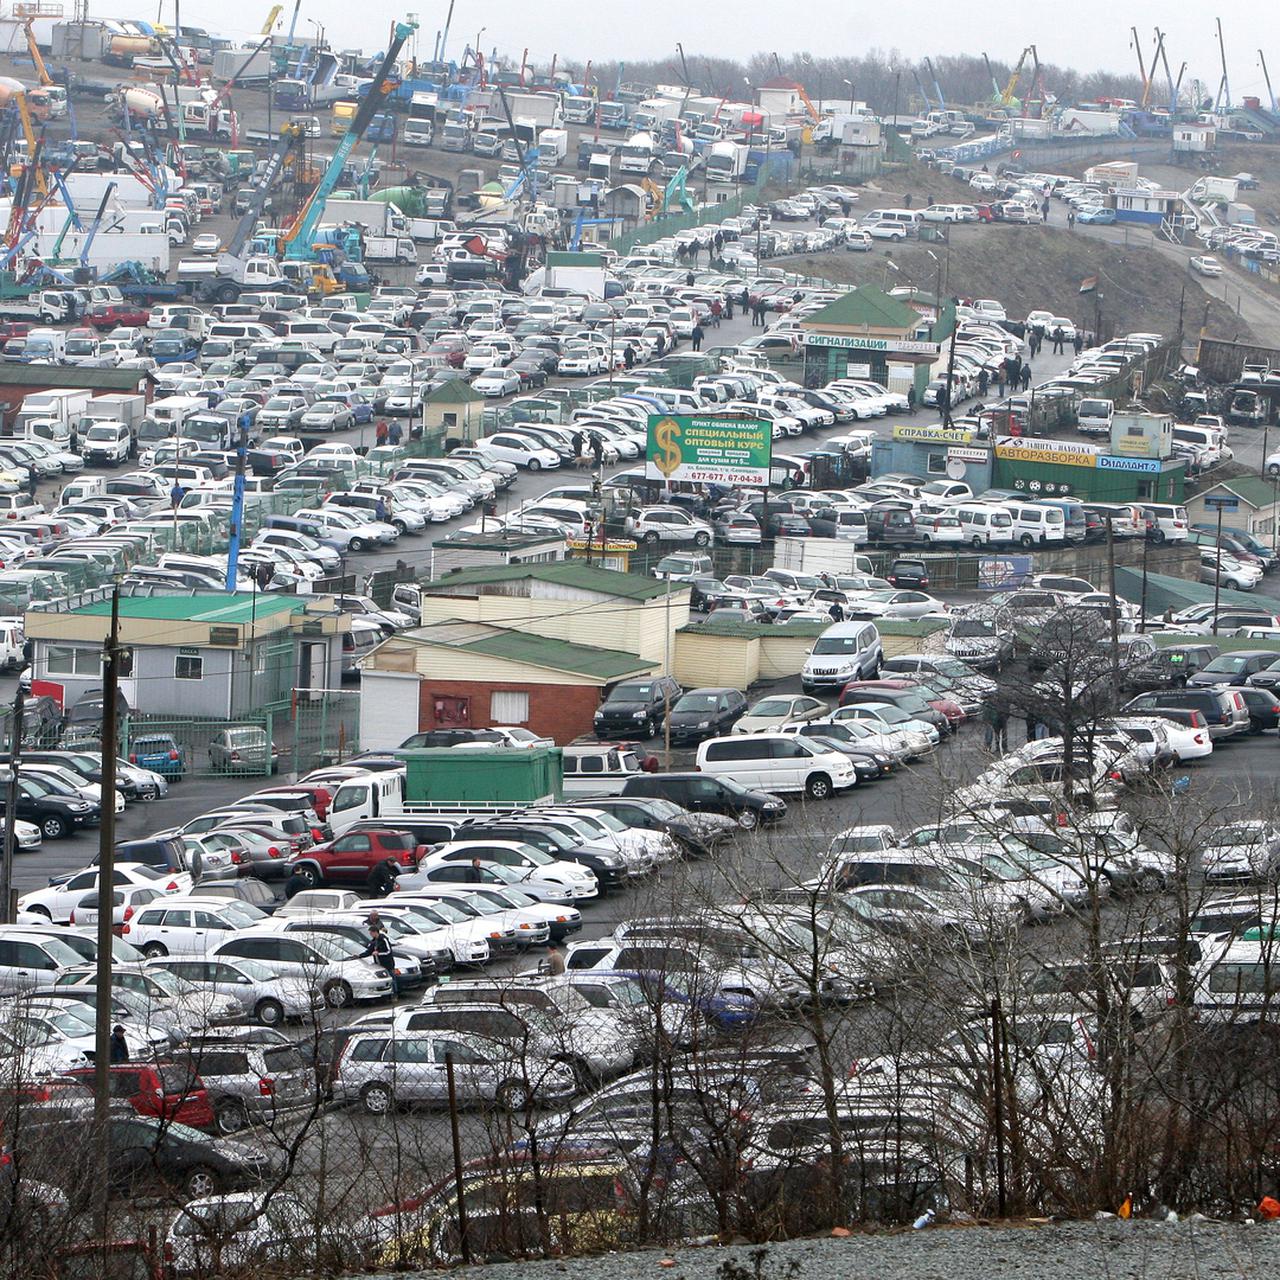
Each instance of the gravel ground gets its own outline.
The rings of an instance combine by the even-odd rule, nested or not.
[[[522,1280],[632,1280],[663,1275],[676,1280],[874,1280],[890,1275],[896,1280],[991,1280],[1006,1277],[1076,1280],[1083,1276],[1120,1280],[1202,1280],[1212,1277],[1258,1277],[1274,1275],[1280,1263],[1280,1226],[1208,1222],[1170,1224],[1109,1219],[1102,1221],[993,1227],[932,1227],[923,1231],[800,1240],[759,1246],[707,1247],[512,1264]],[[460,1270],[456,1276],[507,1280],[506,1264]]]

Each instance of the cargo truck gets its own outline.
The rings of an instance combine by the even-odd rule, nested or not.
[[[643,131],[632,134],[623,145],[620,153],[619,168],[622,173],[648,174],[653,162],[657,148],[652,134]]]
[[[531,121],[535,128],[559,128],[563,121],[558,98],[552,94],[508,93],[504,96],[512,118],[524,117]],[[505,117],[506,113],[499,105],[499,112]]]
[[[725,141],[714,144],[706,156],[706,170],[708,183],[730,183],[740,181],[745,173],[749,148],[743,144]]]
[[[589,96],[566,96],[562,106],[563,119],[566,124],[589,124],[594,122],[596,108],[596,100]]]
[[[218,50],[214,56],[212,74],[213,82],[226,83],[234,78],[237,85],[266,84],[272,78],[274,58],[272,50],[266,46],[251,50],[247,48]]]
[[[472,148],[472,132],[469,121],[464,118],[451,120],[445,123],[441,132],[440,146],[444,151],[460,153],[470,152]]]
[[[413,240],[407,236],[381,235],[366,235],[364,242],[364,257],[367,262],[384,262],[406,264],[414,264],[417,260],[417,251]]]
[[[541,802],[560,800],[563,793],[562,754],[559,748],[542,747],[516,750],[496,748],[482,751],[461,751],[450,748],[399,749],[393,753],[405,761],[403,769],[389,769],[357,775],[338,784],[327,819],[336,837],[363,819],[385,820],[463,810],[479,815],[507,812]],[[369,697],[369,710],[361,715],[377,714],[376,697]]]
[[[599,104],[599,127],[603,130],[614,132],[624,132],[630,126],[628,104],[622,101],[610,100]]]
[[[419,146],[428,146],[433,143],[438,99],[436,94],[423,91],[413,93],[408,106],[407,117],[403,128],[402,139],[406,145]]]
[[[558,165],[566,159],[568,148],[568,132],[562,129],[543,129],[538,136],[539,163],[543,165]]]
[[[666,98],[651,98],[641,102],[632,113],[632,125],[637,131],[654,132],[659,130],[664,123],[678,121],[681,102]]]

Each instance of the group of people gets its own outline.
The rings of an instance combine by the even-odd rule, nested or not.
[[[378,421],[375,428],[375,441],[378,446],[388,444],[397,446],[402,443],[403,435],[400,423],[394,419],[389,423],[384,419]]]
[[[603,459],[603,443],[599,435],[588,435],[580,430],[576,430],[572,433],[570,442],[573,453],[578,465],[582,465],[589,453],[592,465],[597,469],[601,467]]]
[[[1025,721],[1025,741],[1029,743],[1050,736],[1055,730],[1032,709],[1019,709],[1015,712],[995,700],[984,705],[982,716],[984,728],[984,744],[988,750],[1004,753],[1009,749],[1008,737],[1011,720],[1019,716]]]

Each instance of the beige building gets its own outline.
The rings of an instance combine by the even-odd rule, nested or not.
[[[674,634],[690,622],[689,589],[683,585],[599,567],[575,560],[529,564],[515,564],[457,571],[422,586],[421,619],[423,625],[450,620],[479,622],[582,645],[631,653],[662,665],[674,647]]]

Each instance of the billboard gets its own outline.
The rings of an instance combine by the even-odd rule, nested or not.
[[[658,414],[649,416],[645,477],[664,481],[759,487],[768,486],[772,452],[772,424],[768,421],[744,418]]]

